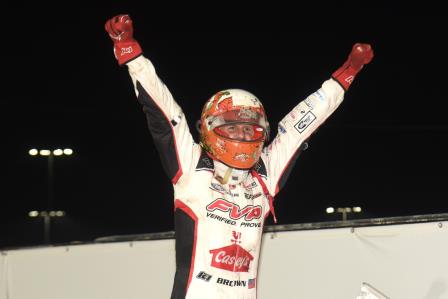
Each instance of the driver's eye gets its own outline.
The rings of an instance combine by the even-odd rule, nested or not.
[[[227,131],[231,133],[234,132],[236,131],[234,130],[236,130],[234,126],[229,126],[228,128],[227,126]]]
[[[251,128],[249,127],[244,127],[243,131],[244,129],[244,132],[249,133],[251,132]]]

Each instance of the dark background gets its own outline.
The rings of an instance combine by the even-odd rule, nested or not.
[[[231,5],[224,7],[156,7],[150,2],[134,5],[126,3],[103,6],[65,4],[61,7],[6,6],[2,22],[2,87],[1,108],[3,137],[1,146],[3,171],[0,199],[0,248],[43,244],[43,218],[28,218],[29,210],[48,210],[47,158],[27,155],[30,148],[73,148],[73,156],[54,158],[55,197],[51,209],[66,211],[66,217],[52,219],[52,243],[90,241],[102,236],[168,231],[173,229],[173,194],[170,181],[165,177],[126,69],[117,65],[112,52],[112,44],[104,30],[105,21],[116,14],[129,13],[134,20],[135,36],[184,111],[196,140],[195,122],[205,101],[216,91],[227,88],[244,88],[257,95],[265,105],[272,127],[301,100],[316,90],[345,60],[354,42],[367,42],[373,45],[376,57],[357,77],[341,106],[311,139],[309,148],[298,161],[284,190],[277,196],[276,209],[279,224],[339,220],[341,215],[326,215],[326,207],[362,206],[363,212],[348,218],[361,218],[417,215],[447,212],[448,121],[446,115],[446,38],[445,19],[435,10],[404,10],[400,5],[368,8],[346,6],[335,9],[269,6],[246,8]]]

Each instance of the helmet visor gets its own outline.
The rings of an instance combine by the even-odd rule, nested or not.
[[[240,141],[259,141],[268,134],[266,133],[267,123],[263,111],[259,109],[255,109],[251,107],[242,107],[240,108],[231,110],[215,115],[209,116],[207,119],[207,123],[208,129],[213,131],[220,136],[230,139]]]
[[[265,135],[265,130],[260,126],[254,124],[242,123],[233,123],[224,125],[214,128],[214,132],[218,135],[225,138],[237,141],[241,141],[250,142],[259,141],[263,139]]]
[[[255,125],[262,128],[262,129],[266,130],[268,125],[266,119],[264,112],[258,108],[246,107],[241,107],[243,108],[234,109],[215,115],[211,115],[206,119],[208,130],[214,130],[214,129],[225,125],[238,124],[250,124]]]

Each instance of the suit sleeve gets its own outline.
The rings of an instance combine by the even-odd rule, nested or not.
[[[323,83],[320,89],[315,92],[302,101],[288,114],[281,121],[278,126],[278,133],[272,142],[264,151],[262,155],[263,162],[265,165],[267,175],[265,179],[271,195],[275,196],[284,185],[288,176],[292,169],[304,143],[317,128],[336,110],[343,100],[344,94],[343,88],[333,79],[329,79]]]
[[[179,106],[166,86],[157,75],[153,65],[146,57],[140,56],[127,64],[134,86],[138,101],[142,106],[147,119],[147,123],[160,157],[164,170],[171,180],[173,184],[176,184],[183,174],[191,170],[194,162],[194,157],[199,150],[199,147],[194,141],[191,134],[184,114]]]

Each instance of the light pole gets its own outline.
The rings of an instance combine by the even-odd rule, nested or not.
[[[57,149],[53,150],[43,149],[39,150],[34,148],[29,150],[29,154],[32,156],[42,156],[47,158],[48,185],[48,189],[47,208],[45,211],[31,211],[29,214],[30,217],[37,217],[39,216],[44,218],[44,239],[46,244],[49,244],[51,239],[50,240],[51,217],[59,217],[64,216],[65,212],[61,211],[51,211],[54,198],[54,158],[60,156],[69,156],[73,154],[73,150],[68,148],[64,149]]]
[[[65,216],[65,212],[63,211],[52,211],[54,210],[49,211],[45,210],[46,211],[29,211],[28,216],[33,218],[36,217],[40,217],[44,218],[44,239],[46,244],[50,244],[50,219],[54,217],[61,217]]]
[[[342,215],[342,221],[347,221],[347,214],[350,213],[359,213],[362,211],[361,207],[340,207],[336,208],[336,211],[334,207],[329,207],[325,210],[327,214],[331,214],[335,212],[343,214]]]

